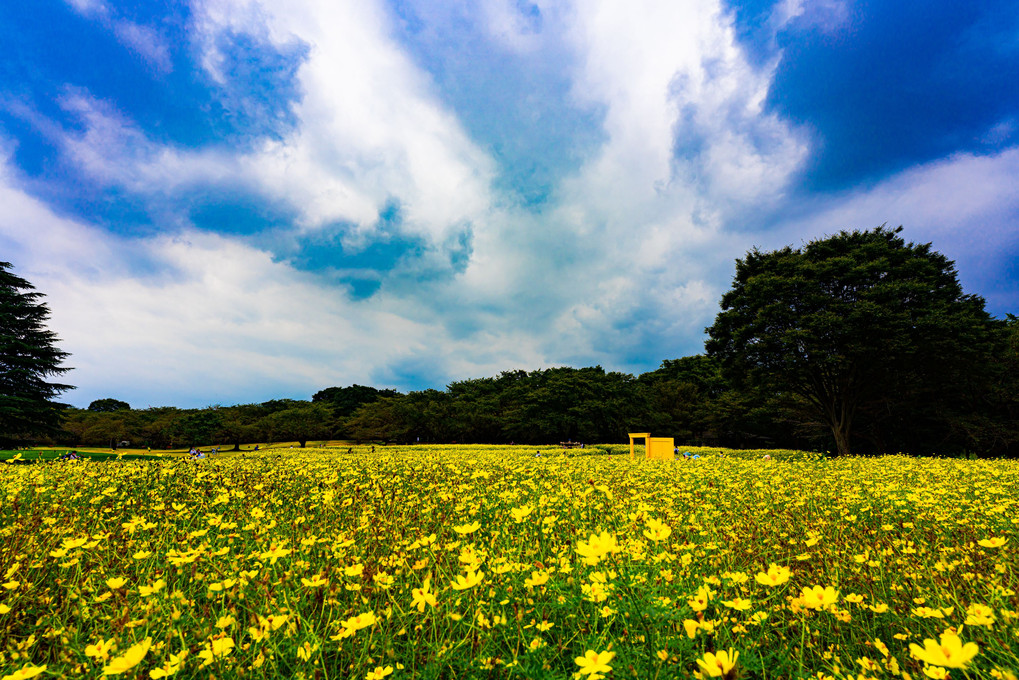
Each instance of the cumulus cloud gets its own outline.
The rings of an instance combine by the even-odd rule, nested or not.
[[[197,406],[217,402],[258,401],[283,395],[303,399],[327,385],[353,383],[382,384],[395,377],[392,366],[414,367],[426,361],[454,372],[496,371],[508,357],[530,363],[527,338],[489,337],[480,345],[450,336],[440,320],[416,321],[385,301],[355,302],[337,294],[312,277],[274,260],[268,252],[214,234],[192,231],[142,238],[120,238],[80,221],[62,217],[24,191],[7,162],[0,166],[0,199],[6,207],[0,219],[0,242],[19,272],[44,293],[52,314],[50,327],[61,337],[60,347],[72,353],[70,382],[82,387],[67,397],[74,403],[86,406],[92,399],[115,395],[141,407],[156,394],[163,403]]]
[[[580,351],[574,356],[641,357],[698,351],[702,330],[712,317],[733,241],[724,225],[745,213],[777,205],[808,150],[796,130],[762,110],[770,73],[751,66],[738,46],[730,21],[719,5],[646,2],[637,7],[607,1],[574,6],[566,38],[576,53],[573,96],[603,108],[606,142],[579,170],[560,184],[544,226],[559,230],[558,241],[575,254],[574,281],[555,280],[556,287],[568,291],[556,325],[585,329],[568,336]],[[560,262],[570,256],[557,252]]]
[[[395,201],[400,210],[399,232],[423,239],[425,263],[400,262],[408,270],[362,305],[288,267],[251,245],[190,231],[135,243],[158,267],[194,284],[160,285],[137,299],[192,300],[209,288],[251,296],[253,283],[242,278],[212,281],[213,261],[236,261],[292,294],[319,301],[305,311],[331,305],[358,330],[351,336],[332,333],[334,351],[360,358],[362,373],[402,363],[438,365],[447,376],[477,375],[516,365],[533,368],[554,363],[598,363],[635,370],[666,355],[695,351],[720,289],[713,267],[729,258],[723,218],[776,198],[805,152],[794,132],[759,109],[769,75],[746,64],[721,7],[695,8],[648,3],[639,12],[608,2],[584,6],[544,3],[524,9],[493,0],[481,7],[481,25],[493,41],[515,50],[543,49],[560,42],[573,54],[572,99],[602,109],[605,143],[576,172],[562,180],[542,210],[529,210],[492,190],[495,167],[440,100],[428,77],[390,37],[389,15],[371,3],[210,1],[198,4],[193,30],[207,74],[216,82],[228,81],[223,35],[245,34],[268,48],[285,51],[303,44],[303,60],[295,72],[300,96],[292,104],[296,125],[286,135],[237,152],[220,147],[183,149],[157,143],[112,104],[72,89],[61,103],[84,123],[63,138],[67,155],[93,179],[159,204],[200,186],[239,186],[293,207],[292,238],[335,232],[351,250],[380,238],[380,212]],[[197,322],[185,310],[202,310],[205,318],[233,318],[224,309],[246,307],[235,298],[221,308],[187,302],[174,308],[172,326],[186,328]],[[403,356],[395,349],[412,331],[388,333],[374,315],[380,309],[411,326],[418,347]],[[444,256],[457,247],[470,255],[462,272],[434,278]],[[284,328],[303,313],[298,307],[274,309]],[[256,333],[222,333],[258,346],[254,337],[273,332],[255,324]],[[124,316],[145,319],[144,327],[162,328],[154,318],[132,307]],[[304,366],[325,355],[306,342]],[[377,337],[369,348],[356,341],[364,335]]]
[[[412,389],[513,368],[601,364],[612,370],[645,371],[664,359],[699,352],[735,259],[753,246],[774,247],[849,228],[904,223],[912,240],[930,240],[966,268],[990,251],[959,236],[960,230],[1013,221],[1019,209],[1017,152],[951,158],[901,173],[866,189],[811,198],[795,191],[811,147],[803,131],[764,107],[778,61],[750,59],[737,39],[732,17],[722,4],[553,0],[414,3],[423,41],[454,26],[513,66],[561,58],[569,88],[543,112],[595,111],[574,120],[594,142],[575,162],[558,164],[546,198],[529,203],[503,184],[514,169],[473,135],[424,61],[395,33],[396,11],[376,2],[197,0],[189,31],[203,73],[226,105],[286,118],[286,124],[238,148],[219,143],[187,148],[160,141],[114,102],[71,85],[59,104],[80,123],[66,129],[40,118],[36,123],[90,183],[148,207],[154,229],[139,237],[113,236],[88,219],[64,216],[31,195],[9,159],[0,168],[0,201],[12,208],[0,218],[0,241],[16,265],[50,297],[55,327],[73,353],[79,404],[103,396],[162,395],[157,401],[193,405],[309,395],[324,386],[356,382]],[[195,193],[234,193],[283,208],[284,217],[266,233],[238,235],[207,220],[200,231],[189,219]],[[231,64],[259,52],[285,61],[276,109],[245,98],[249,82]],[[812,9],[790,0],[772,10],[771,31],[798,19],[829,30],[846,19],[839,2]],[[986,234],[1001,257],[1015,256],[1016,237],[1000,229]],[[82,14],[113,16],[102,0],[72,0]],[[351,295],[351,276],[379,282],[362,300]],[[386,264],[372,270],[371,248],[389,244]],[[324,247],[312,268],[293,254]]]
[[[265,191],[287,198],[300,210],[302,229],[318,230],[343,222],[347,241],[369,238],[382,208],[394,198],[399,199],[407,230],[441,243],[452,231],[477,218],[492,201],[487,189],[493,170],[490,160],[471,141],[454,117],[437,102],[426,78],[389,38],[388,17],[373,3],[292,2],[234,2],[214,0],[203,4],[196,24],[208,71],[218,78],[218,36],[225,32],[248,32],[279,47],[298,41],[308,46],[307,58],[296,73],[301,96],[293,109],[301,125],[282,141],[270,141],[243,162],[245,170]]]

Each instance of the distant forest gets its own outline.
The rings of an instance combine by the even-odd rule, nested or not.
[[[717,361],[704,355],[664,361],[659,369],[637,376],[590,367],[501,372],[500,376],[452,382],[445,388],[402,393],[358,385],[327,388],[315,394],[311,401],[275,400],[259,404],[183,409],[169,407],[131,409],[126,403],[111,399],[95,401],[89,409],[68,409],[59,443],[67,445],[116,446],[120,441],[156,448],[219,444],[227,448],[251,442],[344,439],[363,442],[434,443],[509,443],[551,445],[568,440],[592,443],[626,442],[627,432],[642,431],[676,438],[677,444],[835,451],[826,425],[803,417],[789,395],[752,390],[727,381]],[[882,411],[862,415],[854,431],[853,452],[859,454],[897,453],[992,456],[1019,456],[1019,323],[1011,322],[1007,356],[997,357],[1001,366],[989,383],[964,385],[940,403],[884,405]]]

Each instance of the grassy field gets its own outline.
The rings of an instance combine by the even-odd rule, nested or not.
[[[565,451],[532,447],[420,446],[341,449],[279,449],[194,460],[165,454],[156,459],[0,464],[0,674],[5,678],[120,675],[124,677],[520,678],[847,677],[1013,678],[1019,670],[1019,563],[1019,462],[894,458],[827,459],[794,452],[729,452],[705,448],[699,461],[632,461],[617,448]]]

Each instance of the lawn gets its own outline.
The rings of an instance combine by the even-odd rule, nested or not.
[[[122,675],[126,677],[539,678],[808,677],[1014,677],[1019,668],[1019,563],[1019,462],[900,457],[827,459],[797,452],[742,452],[691,448],[701,459],[671,462],[632,460],[615,447],[586,451],[500,446],[396,447],[249,451],[195,462],[179,457],[1,465],[0,676]]]

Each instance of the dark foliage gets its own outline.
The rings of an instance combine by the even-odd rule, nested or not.
[[[72,386],[49,381],[53,377],[71,370],[61,363],[70,355],[56,347],[56,335],[45,327],[50,311],[41,300],[43,296],[26,280],[12,273],[10,263],[0,261],[0,445],[11,446],[29,441],[41,435],[52,434],[58,430],[63,407],[52,400]]]
[[[848,454],[851,447],[872,452],[941,452],[967,444],[956,425],[987,391],[994,374],[995,348],[1001,342],[998,324],[985,312],[982,298],[963,293],[953,263],[926,244],[907,243],[899,236],[901,229],[878,228],[867,231],[844,231],[832,237],[811,242],[802,249],[785,248],[771,252],[752,251],[737,262],[733,288],[722,297],[722,310],[709,330],[708,354],[719,359],[728,378],[738,390],[764,391],[775,396],[773,412],[783,414],[805,432],[827,427],[840,454]]]

